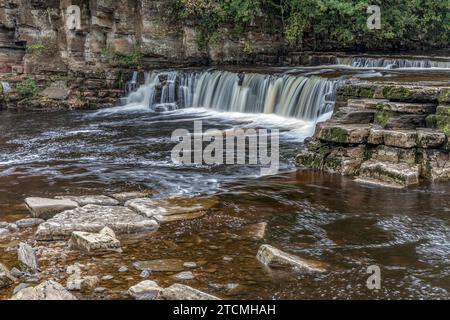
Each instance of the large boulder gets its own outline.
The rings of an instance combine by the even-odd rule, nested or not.
[[[68,199],[52,199],[32,197],[25,199],[25,203],[27,207],[31,213],[35,218],[48,219],[52,217],[56,214],[62,212],[66,210],[70,210],[78,207],[78,203]]]
[[[129,288],[128,293],[130,296],[137,300],[154,300],[158,299],[160,295],[163,290],[156,282],[148,280],[147,280]]]
[[[108,206],[88,205],[83,207],[70,210],[61,213],[39,226],[36,234],[36,238],[41,241],[64,240],[68,239],[74,231],[97,233],[101,231],[103,228],[108,227],[113,230],[116,234],[131,234],[148,232],[152,232],[158,230],[158,223],[154,220],[145,218],[126,207],[114,206]]]
[[[77,300],[75,296],[74,296],[69,292],[61,285],[53,280],[48,281],[44,282],[39,285],[35,287],[24,288],[15,294],[10,300],[48,300],[52,301],[61,300]]]
[[[179,284],[173,284],[173,285],[163,290],[160,296],[162,300],[216,300],[220,300],[220,298],[201,291],[185,285]]]
[[[269,245],[262,245],[258,251],[257,258],[260,262],[269,267],[290,267],[296,271],[303,272],[319,272],[321,273],[326,271],[325,264],[320,262],[302,258],[282,251]]]

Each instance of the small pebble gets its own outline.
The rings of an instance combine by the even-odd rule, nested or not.
[[[195,278],[192,272],[188,271],[184,272],[182,272],[175,275],[175,278],[179,280],[193,280]]]
[[[140,275],[141,278],[149,278],[151,275],[151,271],[149,270],[143,270]]]
[[[125,266],[123,266],[119,268],[118,271],[122,273],[128,272],[128,268]]]
[[[103,276],[102,279],[104,281],[108,281],[113,279],[114,277],[111,275],[105,275],[107,276]]]
[[[186,268],[197,268],[197,264],[194,262],[187,262],[182,265]]]

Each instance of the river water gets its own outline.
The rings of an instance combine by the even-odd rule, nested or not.
[[[0,220],[12,221],[28,216],[22,202],[26,196],[53,197],[59,195],[106,194],[123,191],[152,190],[157,198],[172,195],[216,195],[219,201],[210,214],[201,219],[163,225],[155,234],[136,239],[124,239],[124,253],[108,255],[104,257],[76,256],[65,257],[64,264],[76,261],[93,266],[90,272],[97,275],[113,274],[114,281],[101,284],[109,289],[107,298],[122,298],[122,292],[142,280],[132,266],[134,261],[173,258],[197,262],[199,268],[193,271],[196,277],[187,284],[225,298],[248,299],[334,299],[403,298],[450,299],[450,186],[446,184],[428,184],[401,190],[360,184],[342,177],[295,169],[294,161],[305,137],[312,135],[316,122],[331,116],[325,111],[314,119],[305,120],[264,114],[249,114],[199,108],[158,112],[138,104],[103,111],[74,111],[25,114],[3,112],[0,118]],[[280,130],[281,173],[273,176],[260,176],[260,168],[252,166],[202,165],[183,166],[172,163],[171,151],[175,144],[171,139],[172,131],[182,128],[193,131],[193,120],[202,120],[204,129],[271,128]],[[326,263],[328,271],[322,274],[298,274],[286,270],[266,269],[255,258],[260,245],[266,243],[288,252]],[[380,266],[382,273],[382,290],[374,291],[366,288],[367,268],[372,265]],[[268,225],[265,239],[260,241],[248,240],[243,233],[247,225],[266,221]],[[176,282],[170,273],[152,274],[152,278],[164,286]],[[0,251],[0,260],[12,267],[15,258],[13,253]],[[116,271],[124,264],[131,270],[124,274]],[[97,293],[84,298],[105,298]],[[9,241],[0,241],[0,247],[8,247]],[[6,298],[10,292],[0,291]]]

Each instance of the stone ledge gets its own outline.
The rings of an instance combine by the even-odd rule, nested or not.
[[[360,172],[357,181],[365,182],[387,186],[400,187],[400,188],[419,184],[419,167],[401,163],[397,163],[397,164],[379,161],[370,160],[365,162],[361,165]]]

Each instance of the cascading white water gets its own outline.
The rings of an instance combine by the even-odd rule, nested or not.
[[[338,81],[312,77],[285,75],[242,74],[225,71],[181,72],[173,71],[169,72],[152,72],[148,74],[145,84],[129,95],[126,101],[127,104],[139,104],[150,108],[163,105],[175,105],[179,108],[205,108],[225,112],[255,113],[272,114],[306,120],[315,120],[323,114],[332,111]]]
[[[358,68],[384,68],[388,69],[401,68],[401,69],[406,68],[424,69],[435,68],[440,68],[445,69],[450,68],[450,61],[443,61],[426,59],[422,59],[384,58],[362,57],[338,58],[338,65],[346,65]]]

